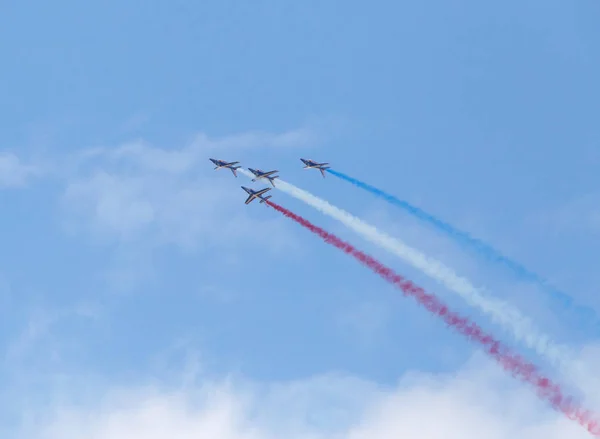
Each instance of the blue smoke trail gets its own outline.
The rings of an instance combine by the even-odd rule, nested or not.
[[[445,222],[409,203],[361,181],[334,170],[327,168],[327,172],[335,176],[369,192],[403,209],[417,218],[429,223],[464,245],[470,246],[482,255],[492,261],[503,265],[513,271],[514,274],[524,280],[533,282],[544,288],[560,305],[564,309],[570,309],[578,315],[579,322],[592,327],[600,331],[600,321],[592,309],[583,305],[574,304],[573,299],[565,293],[555,288],[540,276],[530,271],[520,264],[503,255],[497,250],[476,238],[472,237],[468,234],[457,229]]]

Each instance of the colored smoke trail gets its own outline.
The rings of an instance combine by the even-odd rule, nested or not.
[[[496,360],[505,370],[511,372],[516,377],[531,384],[535,387],[539,397],[549,402],[556,410],[560,411],[573,420],[577,421],[595,436],[600,437],[600,423],[592,419],[593,413],[573,405],[570,397],[565,396],[559,386],[540,374],[536,366],[528,362],[519,356],[510,352],[508,348],[492,336],[486,333],[476,324],[468,319],[453,312],[434,295],[427,293],[421,288],[396,273],[372,257],[358,250],[350,244],[275,203],[267,201],[268,205],[320,237],[327,243],[350,255],[379,275],[387,281],[403,291],[404,295],[412,297],[432,314],[440,318],[448,325],[471,341],[479,343],[484,349],[486,353]]]
[[[410,247],[401,241],[381,232],[374,227],[346,212],[315,196],[284,181],[279,180],[276,187],[327,215],[339,221],[371,242],[385,249],[426,274],[435,279],[451,290],[457,293],[472,306],[477,307],[493,318],[491,319],[508,330],[519,340],[523,341],[526,345],[547,358],[553,363],[570,375],[581,375],[581,366],[570,361],[571,355],[566,348],[558,345],[536,329],[529,319],[522,315],[507,303],[497,299],[484,296],[482,292],[473,286],[468,279],[461,277],[440,262],[432,259],[417,250]],[[255,176],[244,169],[240,169],[241,173],[251,178]]]
[[[513,272],[520,279],[534,283],[541,287],[560,303],[561,309],[570,309],[577,314],[580,324],[591,326],[600,331],[600,320],[592,308],[573,303],[573,298],[549,284],[547,280],[529,270],[519,263],[505,256],[490,245],[456,228],[440,219],[409,203],[366,183],[337,171],[330,169],[326,169],[329,173],[373,194],[402,209],[417,218],[429,223],[447,235],[463,245],[471,247],[489,260],[503,265]]]

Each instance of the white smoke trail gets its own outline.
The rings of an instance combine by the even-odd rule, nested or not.
[[[311,206],[321,212],[339,221],[369,241],[399,257],[407,263],[438,281],[449,289],[460,295],[469,305],[480,308],[496,322],[513,334],[516,339],[522,341],[529,347],[548,359],[552,364],[573,376],[582,376],[581,365],[572,363],[574,356],[567,347],[559,345],[550,340],[549,337],[538,331],[530,320],[506,302],[486,296],[465,278],[458,275],[451,269],[440,262],[429,257],[399,240],[384,233],[345,211],[332,205],[326,201],[315,196],[284,181],[278,179],[274,187]],[[243,169],[238,171],[251,178],[255,178],[253,174]]]

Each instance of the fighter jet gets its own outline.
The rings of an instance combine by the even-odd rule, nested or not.
[[[305,159],[301,158],[300,160],[305,164],[304,169],[318,169],[321,173],[324,178],[325,176],[325,170],[330,168],[329,166],[325,166],[329,164],[330,163],[318,163],[314,161],[309,159]]]
[[[271,188],[266,188],[261,190],[255,191],[246,187],[242,186],[241,186],[249,195],[245,202],[246,206],[248,204],[256,198],[260,198],[260,203],[263,203],[272,197],[270,196],[263,197],[263,194],[271,190]]]
[[[240,168],[242,166],[232,166],[239,163],[238,161],[232,162],[226,162],[222,160],[219,160],[210,158],[209,160],[213,162],[216,166],[214,169],[216,170],[222,168],[227,168],[231,170],[235,177],[237,177],[237,175],[236,170]]]
[[[259,169],[255,169],[249,168],[247,169],[252,172],[255,176],[255,178],[251,181],[256,181],[260,179],[268,179],[272,185],[274,188],[275,186],[273,180],[279,176],[270,176],[273,174],[279,171],[277,171],[277,170],[265,172]]]

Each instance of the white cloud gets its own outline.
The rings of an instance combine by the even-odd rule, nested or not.
[[[259,224],[252,219],[252,212],[239,207],[245,196],[236,181],[235,189],[229,186],[215,184],[214,174],[207,174],[209,152],[233,153],[242,149],[265,147],[288,147],[310,142],[312,136],[309,130],[302,129],[279,134],[254,132],[214,139],[201,134],[189,145],[179,149],[166,149],[154,147],[142,141],[131,142],[113,149],[101,148],[86,151],[79,155],[79,176],[68,183],[63,200],[70,214],[69,224],[73,230],[90,230],[96,235],[127,241],[142,239],[160,244],[174,244],[187,249],[194,249],[216,241],[234,241],[244,236],[252,237],[268,228],[276,249],[288,239],[276,224]],[[205,169],[199,169],[200,159]]]
[[[103,171],[98,171],[89,178],[71,183],[67,188],[65,196],[66,200],[84,213],[89,212],[93,228],[103,228],[124,237],[142,229],[153,221],[155,216],[155,210],[148,198],[151,194],[152,188],[145,189],[145,183],[141,178],[113,175]]]
[[[18,338],[9,345],[6,350],[6,359],[13,361],[22,357],[30,351],[41,340],[48,334],[51,326],[59,317],[57,313],[44,310],[36,310],[28,320],[25,328]]]
[[[81,165],[92,160],[104,160],[112,165],[134,164],[148,172],[165,172],[175,174],[181,174],[197,168],[199,163],[209,165],[208,159],[213,153],[220,156],[212,157],[227,160],[234,160],[234,158],[222,157],[218,154],[228,155],[232,154],[239,155],[251,150],[258,153],[262,150],[292,148],[312,145],[320,141],[317,133],[307,127],[280,133],[272,133],[261,131],[253,131],[215,138],[211,137],[204,133],[199,133],[186,145],[180,148],[161,148],[153,146],[141,139],[129,142],[115,148],[92,148],[78,154],[76,162]]]
[[[165,391],[155,387],[116,390],[105,395],[101,402],[88,407],[60,405],[29,424],[19,437],[23,439],[172,439],[218,438],[223,439],[392,439],[403,437],[427,439],[555,439],[592,437],[585,429],[539,402],[530,390],[520,386],[478,356],[458,374],[446,375],[407,374],[394,389],[383,389],[372,383],[348,376],[328,375],[297,382],[261,385],[231,380],[224,383],[206,382],[200,387]]]
[[[38,174],[39,170],[36,166],[23,164],[19,157],[14,154],[5,152],[0,152],[0,188],[15,187],[24,187],[30,178]]]
[[[219,244],[226,245],[242,238],[248,238],[252,241],[272,242],[273,248],[280,248],[282,240],[287,240],[281,226],[272,221],[261,221],[252,219],[255,213],[242,204],[245,196],[239,187],[219,186],[200,176],[187,177],[149,174],[142,170],[128,173],[99,170],[90,175],[70,183],[65,192],[63,202],[70,215],[68,223],[74,231],[89,230],[95,235],[124,242],[142,240],[160,245],[173,244],[188,250]],[[264,240],[268,228],[270,239]],[[241,211],[240,205],[247,209]]]
[[[208,157],[242,160],[239,156],[244,150],[266,148],[288,148],[312,142],[314,135],[307,128],[277,134],[253,132],[214,138],[199,133],[189,144],[179,148],[159,148],[140,140],[127,143],[117,147],[88,149],[72,157],[64,166],[72,171],[61,201],[65,211],[64,224],[69,233],[84,234],[102,242],[116,245],[117,260],[107,277],[111,287],[126,290],[139,286],[152,275],[153,251],[161,246],[175,246],[184,252],[225,250],[221,256],[234,258],[240,247],[253,245],[272,253],[298,248],[299,243],[291,231],[293,227],[276,215],[264,216],[264,207],[257,204],[246,206],[242,203],[246,196],[239,185],[250,183],[243,177],[236,179],[228,170],[214,171]]]
[[[87,326],[100,318],[102,310],[98,305],[87,302],[81,302],[71,306],[62,308],[38,306],[28,311],[20,320],[22,325],[17,336],[5,346],[3,359],[6,363],[20,372],[24,371],[25,365],[39,368],[43,363],[46,368],[49,362],[59,359],[61,349],[68,339],[59,335],[63,326],[80,320],[86,321]],[[17,306],[13,304],[13,311],[17,312]]]

